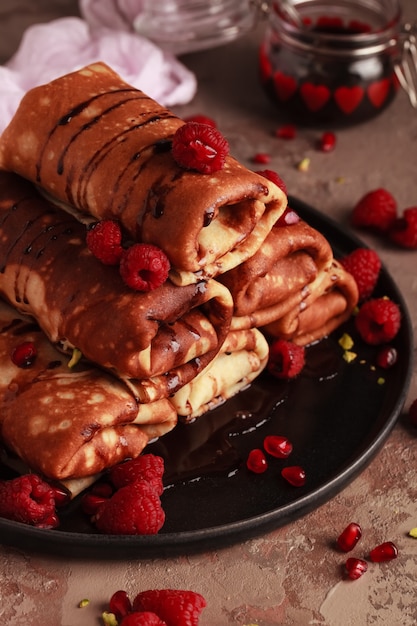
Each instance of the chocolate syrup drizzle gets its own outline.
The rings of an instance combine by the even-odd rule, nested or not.
[[[94,102],[102,98],[115,96],[119,99],[121,92],[132,95],[105,107],[102,111],[80,126],[68,140],[57,159],[56,168],[58,175],[64,175],[66,158],[71,148],[83,134],[104,119],[107,115],[129,103],[146,99],[145,95],[134,89],[119,89],[98,94],[84,101],[62,116],[49,134],[42,148],[39,160],[36,166],[36,182],[42,184],[42,164],[49,142],[60,128],[68,125],[88,108]],[[105,159],[110,158],[112,153],[119,145],[127,140],[129,134],[164,119],[176,119],[174,115],[168,111],[161,110],[161,112],[135,123],[132,118],[132,125],[115,134],[86,162],[83,172],[75,182],[73,169],[66,172],[65,194],[69,203],[81,208],[87,208],[87,197],[88,182],[98,167]],[[117,210],[120,214],[124,210],[138,177],[153,157],[169,150],[171,145],[171,137],[162,141],[158,140],[151,143],[134,152],[127,167],[120,172],[113,189],[108,192],[109,206],[120,188],[123,181],[127,176],[131,176],[131,181]],[[149,204],[145,203],[138,218],[138,230],[146,214],[149,210],[155,218],[162,217],[164,210],[164,197],[169,190],[172,180],[164,182],[161,180],[159,184],[154,186],[149,197],[153,201]],[[103,207],[103,214],[109,214],[114,212]],[[73,188],[76,181],[77,189]],[[142,118],[147,115],[142,113]]]

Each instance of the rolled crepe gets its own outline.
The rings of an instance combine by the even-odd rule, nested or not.
[[[131,392],[116,378],[91,365],[80,363],[73,368],[68,368],[68,358],[56,350],[33,320],[20,314],[0,300],[0,391],[1,395],[0,430],[0,440],[7,449],[15,454],[34,471],[54,480],[79,479],[84,485],[84,480],[127,458],[138,456],[149,441],[170,431],[177,423],[177,415],[171,403],[165,398],[149,404],[140,404]],[[12,362],[12,352],[24,342],[32,342],[38,355],[29,367],[19,367]]]
[[[134,384],[140,401],[151,401],[172,393],[206,367],[218,351],[228,332],[232,311],[231,295],[226,288],[212,279],[180,287],[168,281],[156,290],[144,293],[136,292],[124,285],[117,268],[104,265],[89,252],[85,242],[86,228],[72,216],[53,205],[37,194],[33,185],[13,174],[0,171],[0,293],[21,312],[33,316],[52,342],[66,349],[78,348],[84,357],[126,379],[138,379]]]
[[[249,329],[229,333],[219,353],[206,369],[181,389],[174,394],[171,400],[180,418],[188,422],[216,407],[235,395],[250,384],[263,370],[267,363],[269,351],[268,345],[263,335],[256,329]]]
[[[337,260],[333,259],[331,266],[320,271],[310,290],[309,296],[301,305],[295,307],[285,315],[276,321],[266,325],[262,330],[271,337],[280,338],[291,340],[300,345],[307,345],[319,340],[328,335],[337,328],[350,317],[358,301],[358,288],[353,276],[348,273]]]
[[[303,305],[315,289],[315,283],[320,273],[331,266],[333,255],[332,249],[324,236],[301,219],[297,222],[287,225],[280,220],[274,226],[261,248],[255,255],[240,265],[219,277],[220,281],[230,290],[234,303],[234,317],[232,323],[233,328],[262,327],[283,317],[289,312]]]
[[[134,240],[153,243],[164,250],[171,262],[173,280],[179,284],[185,284],[223,273],[243,262],[257,251],[286,207],[287,197],[274,183],[242,166],[229,155],[222,170],[208,175],[185,169],[177,165],[171,154],[171,141],[175,132],[184,122],[141,92],[127,84],[104,63],[96,63],[29,91],[24,97],[14,117],[0,139],[0,167],[15,172],[37,184],[54,197],[97,219],[118,218]]]

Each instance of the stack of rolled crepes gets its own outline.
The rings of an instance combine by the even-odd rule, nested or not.
[[[99,62],[29,91],[0,139],[0,292],[7,304],[1,307],[2,405],[0,432],[4,446],[46,477],[62,480],[91,477],[120,461],[139,454],[149,441],[174,427],[179,416],[188,421],[205,413],[249,384],[265,367],[268,357],[267,337],[283,337],[305,345],[326,335],[349,316],[358,299],[355,282],[335,260],[326,239],[302,220],[289,224],[283,219],[287,204],[286,194],[270,180],[245,168],[229,155],[223,168],[212,174],[202,174],[178,166],[171,153],[172,137],[185,122],[125,82],[107,66]],[[87,249],[85,224],[108,218],[117,220],[132,241],[154,244],[164,251],[172,265],[167,282],[151,292],[136,292],[124,285],[117,268],[102,264]],[[22,340],[38,345],[38,357],[30,368],[23,369],[13,364],[9,355]],[[77,363],[73,353],[83,355]]]

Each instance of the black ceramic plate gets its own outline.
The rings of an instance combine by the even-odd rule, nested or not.
[[[387,272],[383,269],[375,295],[388,295],[401,306],[403,314],[402,328],[394,341],[400,358],[394,367],[385,371],[372,367],[377,351],[357,341],[354,346],[359,355],[353,363],[344,361],[338,340],[344,331],[356,336],[350,323],[307,351],[307,364],[301,376],[292,382],[277,381],[265,373],[246,390],[191,425],[181,426],[149,447],[149,451],[165,457],[167,485],[162,498],[167,520],[161,532],[153,536],[112,536],[96,534],[79,510],[77,501],[59,515],[62,522],[60,530],[42,530],[0,519],[1,542],[22,548],[61,555],[100,558],[138,558],[163,557],[218,548],[271,530],[296,519],[319,506],[339,492],[368,464],[387,438],[401,411],[410,380],[413,341],[410,321],[402,297]],[[332,244],[336,256],[341,256],[363,244],[320,213],[295,199],[291,199],[291,206],[313,226],[321,231]],[[246,470],[245,460],[250,449],[261,446],[266,434],[284,434],[293,442],[293,452],[287,461],[270,458],[268,470],[259,476]],[[282,466],[302,465],[307,477],[305,486],[298,488],[288,485],[281,477]]]

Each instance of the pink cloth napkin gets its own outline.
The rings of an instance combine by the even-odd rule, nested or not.
[[[128,82],[165,106],[189,103],[196,91],[195,75],[173,56],[163,51],[148,40],[134,33],[132,27],[133,20],[141,10],[141,0],[82,0],[80,5],[83,18],[73,17],[61,18],[48,23],[31,25],[24,34],[19,48],[15,54],[4,66],[0,66],[0,134],[9,122],[25,92],[29,89],[96,61],[102,61],[108,64]]]

